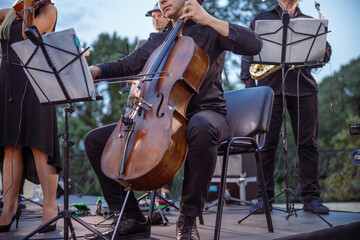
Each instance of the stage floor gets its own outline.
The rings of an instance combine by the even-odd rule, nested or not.
[[[221,239],[235,239],[260,240],[297,237],[299,234],[311,236],[309,233],[313,233],[320,230],[327,232],[335,230],[344,226],[356,226],[359,230],[360,217],[360,212],[351,212],[334,210],[330,206],[331,212],[326,215],[321,215],[324,219],[333,225],[333,229],[315,214],[302,211],[297,211],[297,217],[293,216],[286,220],[287,213],[279,210],[274,210],[271,212],[274,228],[274,233],[269,233],[267,228],[265,215],[253,215],[246,219],[240,224],[236,222],[247,215],[249,206],[233,205],[225,205],[222,221]],[[22,238],[39,226],[41,222],[41,207],[31,202],[26,202],[27,209],[24,209],[19,222],[19,229],[15,228],[14,222],[10,232],[0,233],[0,239],[9,240]],[[173,207],[166,215],[169,221],[167,226],[160,225],[152,226],[152,230],[151,239],[158,239],[162,240],[171,239],[175,239],[175,224],[179,213]],[[204,225],[197,225],[202,239],[213,239],[216,214],[216,206],[204,212]],[[63,239],[63,232],[64,220],[60,219],[57,224],[57,230],[54,232],[34,235],[31,239]],[[97,197],[87,196],[79,197],[71,195],[69,200],[70,204],[75,203],[86,203],[92,210],[92,214],[95,214]],[[91,232],[72,219],[77,239],[85,239],[84,235]],[[99,223],[105,219],[101,216],[94,215],[80,218],[91,225]],[[63,199],[61,198],[57,200],[61,210],[63,205]],[[104,231],[108,228],[106,226],[96,228],[100,231]],[[353,239],[360,239],[360,235],[356,235]],[[360,233],[358,230],[354,230],[354,234]],[[352,231],[350,227],[347,231]]]

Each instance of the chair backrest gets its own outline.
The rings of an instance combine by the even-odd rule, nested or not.
[[[274,95],[273,91],[270,87],[263,86],[259,87],[249,88],[225,92],[224,97],[227,103],[227,120],[229,125],[230,137],[253,137],[259,134],[265,133],[268,131],[270,124]]]

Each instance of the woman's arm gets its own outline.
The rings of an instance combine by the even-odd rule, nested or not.
[[[29,11],[24,11],[23,22],[23,27],[22,25],[23,30],[22,34],[24,39],[27,39],[27,37],[23,31],[27,28],[27,24],[28,26],[35,25],[41,34],[51,32],[53,29],[56,22],[56,17],[57,13],[56,8],[55,6],[51,4],[47,4],[41,8],[39,14],[35,17],[37,18],[34,17],[35,11],[30,13]],[[26,8],[33,6],[36,2],[33,0],[24,0],[24,9],[28,9]]]
[[[4,9],[0,9],[0,26],[4,20],[10,9],[8,8]]]

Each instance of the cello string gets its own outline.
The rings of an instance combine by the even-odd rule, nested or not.
[[[123,80],[134,79],[140,79],[141,81],[141,77],[145,77],[160,74],[164,74],[162,73],[169,75],[167,71],[158,71],[160,72],[149,73],[136,75],[132,76],[120,77],[114,78],[96,79],[95,78],[94,83],[103,82],[119,81]]]
[[[130,83],[140,81],[151,81],[155,79],[162,79],[166,77],[153,77],[151,78],[141,79],[137,79],[121,80],[117,80],[105,82],[106,81],[102,82],[97,82],[93,85],[98,85],[107,84],[124,83],[124,82],[126,83]]]

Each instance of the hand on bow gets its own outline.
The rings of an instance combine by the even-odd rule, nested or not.
[[[92,65],[92,66],[89,67],[89,70],[92,77],[94,79],[98,76],[100,75],[101,71],[100,67]]]

